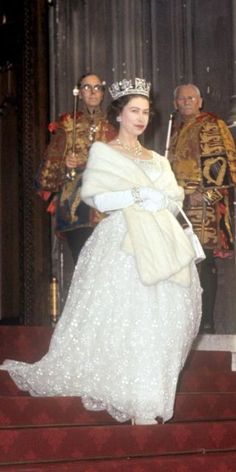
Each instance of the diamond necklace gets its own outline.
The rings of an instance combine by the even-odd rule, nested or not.
[[[116,138],[116,142],[125,150],[136,156],[140,156],[142,153],[142,147],[139,141],[138,140],[135,146],[129,146],[125,144],[118,138]]]

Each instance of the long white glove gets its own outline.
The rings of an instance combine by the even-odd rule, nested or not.
[[[108,192],[100,194],[99,194],[94,197],[94,207],[101,212],[106,212],[120,209],[125,208],[133,204],[135,200],[135,198],[131,190],[127,190],[123,191]]]
[[[140,196],[142,201],[140,204],[141,207],[146,210],[152,212],[158,211],[162,209],[164,209],[168,207],[169,200],[167,196],[161,191],[146,187],[141,187],[139,190]]]
[[[170,203],[168,197],[162,192],[151,188],[145,187],[141,187],[130,190],[110,192],[99,194],[94,197],[94,205],[96,209],[102,212],[114,211],[119,209],[126,208],[131,205],[135,203],[139,204],[142,208],[148,211],[154,212],[168,207],[169,203]]]

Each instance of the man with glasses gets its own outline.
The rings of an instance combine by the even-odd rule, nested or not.
[[[74,263],[76,263],[79,253],[83,245],[102,216],[96,211],[87,206],[80,198],[80,188],[82,180],[82,175],[86,165],[90,146],[96,140],[107,142],[114,138],[115,132],[108,122],[101,108],[105,89],[105,83],[97,74],[87,73],[80,78],[78,84],[78,93],[81,103],[80,110],[75,113],[65,113],[60,116],[58,121],[49,124],[51,138],[36,178],[36,187],[42,198],[50,200],[48,211],[55,214],[55,229],[57,233],[64,235],[70,248]]]
[[[236,184],[236,153],[234,141],[224,121],[212,113],[201,111],[203,101],[199,88],[192,84],[179,85],[174,92],[174,104],[176,111],[173,124],[169,154],[169,159],[178,182],[185,189],[185,210],[204,248],[206,258],[199,266],[200,276],[203,292],[203,313],[200,331],[207,333],[214,333],[214,308],[217,286],[217,275],[215,257],[225,257],[232,254],[233,246],[233,237],[229,206],[232,193],[230,189]]]

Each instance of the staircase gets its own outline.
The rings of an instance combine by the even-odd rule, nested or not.
[[[23,472],[31,471],[78,472],[230,472],[236,471],[236,372],[231,371],[231,352],[200,351],[194,350],[190,354],[179,381],[174,418],[168,423],[149,426],[133,426],[128,423],[122,424],[116,422],[105,412],[90,412],[84,409],[78,397],[56,397],[45,398],[31,397],[17,388],[6,372],[0,370],[0,471]],[[29,362],[37,361],[47,350],[52,331],[49,327],[13,327],[1,326],[0,331],[0,362],[7,357]]]

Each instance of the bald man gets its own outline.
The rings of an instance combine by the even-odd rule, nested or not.
[[[204,248],[206,258],[199,266],[200,277],[203,290],[203,310],[202,321],[200,331],[206,333],[215,333],[214,318],[214,308],[217,285],[217,273],[215,261],[215,257],[223,257],[233,251],[233,241],[232,226],[230,218],[229,205],[230,188],[236,184],[236,151],[234,141],[224,121],[215,115],[201,110],[203,101],[199,88],[193,84],[185,84],[177,87],[174,92],[174,105],[177,113],[173,124],[169,155],[170,162],[178,182],[185,189],[185,197],[184,208]]]

